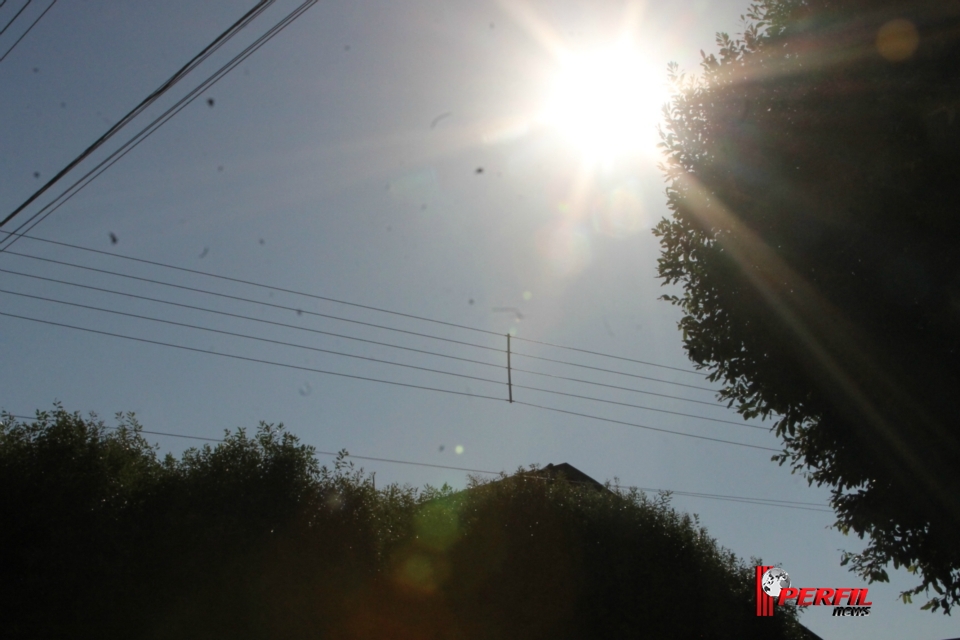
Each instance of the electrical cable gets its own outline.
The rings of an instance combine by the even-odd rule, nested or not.
[[[383,342],[273,321],[181,303],[82,284],[0,268],[0,272],[106,293],[194,310],[302,331],[408,351],[503,369],[503,365],[492,363]],[[705,405],[717,408],[727,408],[716,403],[697,400],[625,387],[511,367],[512,371],[533,375],[649,395]]]
[[[512,386],[515,389],[523,389],[580,399],[597,402],[675,415],[737,426],[769,431],[767,427],[739,422],[708,417],[662,409],[627,403],[603,399],[594,397],[532,387],[513,383]]]
[[[31,4],[32,0],[28,0],[25,4],[3,28],[0,32],[1,37],[6,31],[28,6]]]
[[[17,236],[29,239],[68,247],[81,250],[152,265],[247,285],[305,297],[389,314],[482,333],[499,337],[504,337],[500,333],[468,326],[380,308],[298,291],[236,278],[168,264],[101,250],[51,240],[43,239],[21,233],[17,233],[0,230],[9,236]]]
[[[0,59],[1,64],[5,59],[17,46],[52,7],[56,4],[57,0],[53,0],[26,30],[3,55]]]
[[[25,222],[14,230],[18,233],[26,227],[24,233],[28,232],[41,222],[129,152],[150,136],[158,129],[248,57],[295,20],[314,4],[318,0],[307,0],[237,55],[206,80],[171,107],[74,183],[52,201],[36,212]],[[19,238],[14,238],[4,247],[0,247],[1,253]],[[6,219],[8,220],[19,212],[19,209]],[[262,0],[262,2],[271,3],[276,0]],[[84,184],[76,186],[85,180]]]
[[[352,354],[265,338],[180,322],[113,310],[77,303],[63,301],[30,294],[19,293],[0,289],[0,293],[4,293],[24,297],[107,313],[172,325],[257,341],[346,357],[395,366],[413,369],[502,385],[508,384],[506,382],[412,365]]]
[[[0,222],[0,227],[6,224],[44,193],[71,170],[105,143],[123,127],[132,120],[201,63],[210,55],[269,7],[276,0],[261,0],[258,3],[199,53],[195,56],[122,118],[105,133],[34,193],[24,202]],[[22,229],[22,224],[17,230]]]
[[[647,395],[666,398],[680,401],[700,404],[716,408],[728,408],[714,401],[704,401],[642,390],[629,387],[625,387],[558,375],[532,371],[511,366],[511,371],[564,380],[625,391]],[[0,272],[6,271],[0,268]]]
[[[301,314],[337,320],[410,335],[463,345],[485,350],[505,353],[505,349],[500,349],[452,339],[439,337],[412,331],[406,330],[330,315],[272,303],[259,301],[241,297],[140,277],[107,270],[24,254],[12,251],[5,251],[2,255],[13,255],[71,267],[170,287],[263,306],[296,312]]]
[[[718,494],[674,490],[627,485],[611,484],[610,486],[617,489],[647,491],[659,493],[663,492],[681,496],[706,498],[767,506],[775,506],[830,513],[834,512],[821,503]],[[357,455],[347,453],[346,457],[366,460],[399,464],[496,475],[500,476],[501,472],[401,460]],[[212,442],[224,442],[223,438],[213,438],[140,429],[135,432],[140,433]],[[2,414],[22,420],[35,420],[37,416],[27,416],[8,413]],[[340,453],[322,451],[314,449],[315,454],[337,457]],[[528,475],[524,478],[550,480],[538,476]],[[566,480],[572,484],[587,484],[579,481]],[[114,430],[120,427],[104,427]],[[811,509],[806,507],[820,507]]]
[[[248,339],[263,342],[385,364],[498,384],[505,384],[501,381],[461,374],[363,356],[254,336],[175,321],[108,309],[79,303],[69,302],[52,298],[0,289],[0,293],[7,294],[128,317]],[[512,388],[529,390],[626,407],[745,427],[769,431],[767,427],[686,413],[580,395],[517,384],[513,384]],[[498,365],[476,361],[470,361],[475,363],[505,369],[505,365]]]
[[[388,384],[398,386],[446,393],[463,396],[506,402],[507,399],[464,392],[460,392],[372,378],[274,362],[255,358],[230,354],[130,336],[14,314],[0,311],[0,315],[49,325],[67,328],[140,342],[245,361],[267,364],[292,369]],[[715,438],[610,419],[518,401],[512,403],[582,417],[648,430],[754,449],[773,451],[779,453],[778,449]]]
[[[211,291],[107,270],[7,250],[2,253],[21,257],[126,278],[215,296],[255,304],[321,317],[347,321],[388,330],[411,334],[422,337],[454,343],[492,351],[505,352],[504,350],[468,342],[439,337],[353,320],[347,320],[339,317],[261,301]],[[588,369],[667,384],[700,390],[715,392],[715,390],[707,388],[645,376],[595,367],[537,356],[513,352],[513,355]]]
[[[483,329],[390,310],[372,306],[353,303],[337,299],[227,276],[126,255],[38,237],[25,234],[0,230],[1,233],[41,242],[151,265],[256,287],[341,304],[424,321],[482,333],[502,337],[502,334]],[[513,340],[520,340],[605,357],[609,357],[657,367],[677,370],[687,372],[691,371],[645,361],[626,358],[589,350],[513,336]]]
[[[559,360],[538,356],[520,353],[515,351],[511,351],[511,355],[560,364],[593,370],[640,379],[649,380],[671,385],[712,392],[716,392],[717,390],[699,386],[676,382],[669,381],[657,378],[612,370]]]
[[[626,488],[634,488],[645,491],[666,491],[680,495],[695,497],[708,497],[714,499],[718,499],[727,500],[757,504],[768,504],[772,506],[803,505],[817,507],[822,507],[819,509],[807,509],[831,513],[834,512],[822,503],[816,503],[800,501],[790,501],[777,499],[759,498],[740,496],[734,496],[723,494],[714,494],[698,492],[677,491],[640,487],[623,487]]]
[[[647,361],[598,352],[557,344],[549,342],[514,336],[514,340],[527,342],[578,352],[601,356],[614,359],[656,367],[687,373],[690,373],[703,376],[704,374],[698,371],[654,363]]]
[[[420,349],[326,331],[279,322],[273,321],[176,302],[118,291],[30,274],[0,268],[0,272],[102,292],[189,309],[266,324],[312,333],[382,346],[460,361],[504,369],[504,365],[497,364]]]
[[[533,404],[518,400],[514,400],[512,404],[518,404],[544,410],[550,411],[612,423],[642,429],[660,432],[670,433],[676,435],[728,444],[750,448],[775,452],[780,453],[781,450],[767,447],[714,438],[695,434],[670,430],[617,420],[600,417],[556,408]]]
[[[476,398],[508,402],[505,398],[455,391],[355,375],[329,371],[296,365],[281,363],[255,358],[230,354],[143,338],[136,337],[46,320],[38,319],[0,311],[0,316],[4,316],[55,326],[63,327],[91,333],[173,348],[245,361],[271,365],[286,368],[347,378],[375,382],[397,386],[445,393]]]

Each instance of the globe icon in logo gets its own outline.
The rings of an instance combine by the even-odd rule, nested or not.
[[[788,588],[791,586],[789,575],[784,569],[777,567],[773,567],[766,571],[761,578],[761,586],[764,592],[769,596],[774,598],[779,596],[781,589]]]

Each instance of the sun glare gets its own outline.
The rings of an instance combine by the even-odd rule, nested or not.
[[[544,114],[544,120],[572,142],[591,161],[608,161],[626,154],[653,154],[656,150],[656,125],[659,121],[661,107],[667,100],[664,72],[657,72],[640,52],[628,45],[618,45],[608,49],[585,53],[569,53],[562,56]]]

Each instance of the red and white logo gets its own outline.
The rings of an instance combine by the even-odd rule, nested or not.
[[[834,606],[833,616],[869,616],[872,602],[867,601],[868,589],[844,588],[796,588],[792,587],[789,575],[784,569],[772,566],[756,566],[757,616],[772,616],[775,604],[781,606],[792,601],[797,607],[814,606]]]

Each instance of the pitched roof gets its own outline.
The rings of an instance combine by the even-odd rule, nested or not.
[[[539,477],[551,481],[560,478],[562,478],[571,483],[583,485],[599,491],[610,491],[604,485],[568,463],[551,464],[539,469],[523,472],[516,475],[520,477],[527,476]]]

